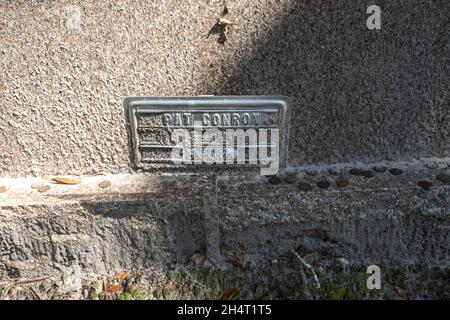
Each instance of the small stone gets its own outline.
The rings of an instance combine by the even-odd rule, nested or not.
[[[317,186],[320,188],[325,189],[330,187],[331,185],[332,184],[328,181],[326,180],[322,180],[318,182],[317,181]]]
[[[285,173],[288,176],[296,176],[298,173],[298,169],[296,168],[286,168]]]
[[[404,172],[401,169],[397,168],[392,168],[388,171],[393,175],[400,175]]]
[[[329,174],[334,175],[338,175],[342,172],[338,169],[334,168],[329,168],[328,170]]]
[[[299,182],[298,184],[298,188],[303,191],[311,191],[313,189],[312,185],[309,184],[304,182]]]
[[[436,177],[438,180],[444,183],[450,183],[450,175],[446,173],[441,173],[440,175],[439,173]]]
[[[309,169],[305,170],[305,173],[310,176],[314,176],[318,175],[318,171],[313,169]]]
[[[360,169],[354,168],[349,171],[349,172],[351,175],[360,176],[361,176],[363,171]]]
[[[294,176],[292,176],[286,175],[283,179],[283,181],[289,184],[295,183],[297,180],[298,179]]]
[[[9,189],[5,186],[0,186],[0,193],[3,193],[7,191]]]
[[[432,183],[428,181],[422,180],[424,181],[420,181],[419,180],[418,185],[425,190],[430,190],[431,186],[432,188]]]
[[[99,187],[102,188],[107,188],[111,186],[113,184],[108,180],[103,180],[105,181],[101,181],[99,184]]]
[[[204,261],[205,257],[203,254],[199,253],[195,253],[191,258],[191,261],[195,264],[199,265],[200,264]]]
[[[425,163],[425,167],[429,169],[438,169],[439,166],[438,165],[436,162],[428,162],[430,163]]]
[[[366,178],[372,178],[376,175],[375,174],[374,172],[369,170],[364,170],[366,171],[363,171],[361,175],[365,177]]]
[[[273,176],[268,179],[269,183],[273,185],[277,185],[281,183],[283,181],[277,176]]]
[[[382,173],[386,171],[387,169],[386,167],[382,166],[376,166],[374,167],[373,168],[373,169],[375,172]]]
[[[40,185],[37,189],[38,192],[42,193],[46,192],[51,189],[50,185]]]
[[[340,179],[336,181],[336,185],[341,188],[345,188],[349,186],[350,184],[351,183],[347,180],[343,179]]]

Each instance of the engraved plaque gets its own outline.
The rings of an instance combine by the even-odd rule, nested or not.
[[[274,166],[275,160],[278,167],[283,166],[286,156],[286,143],[287,127],[286,122],[289,100],[284,97],[237,97],[201,96],[195,97],[127,98],[124,103],[129,138],[131,161],[134,168],[143,170],[181,168],[189,170],[234,170],[238,168],[248,169]]]

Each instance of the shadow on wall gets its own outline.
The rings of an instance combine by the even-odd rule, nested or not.
[[[221,85],[211,85],[206,92],[217,95],[287,95],[293,99],[290,140],[290,164],[295,165],[346,162],[352,161],[407,160],[424,157],[439,157],[450,156],[450,109],[448,105],[448,60],[446,56],[449,21],[446,11],[446,1],[418,1],[406,0],[394,1],[380,0],[375,2],[382,9],[382,30],[369,30],[365,24],[369,15],[366,11],[373,1],[340,0],[336,1],[314,1],[302,0],[293,2],[292,6],[272,29],[237,67],[231,67],[232,62],[223,60],[223,68],[234,71]],[[239,29],[228,37],[239,37]],[[231,11],[230,16],[240,14]]]
[[[180,263],[186,263],[193,254],[203,251],[205,246],[204,214],[201,200],[181,198],[169,200],[162,198],[154,198],[154,194],[148,194],[133,195],[134,200],[124,199],[120,201],[95,202],[87,201],[79,204],[94,217],[99,215],[103,217],[100,221],[108,221],[109,227],[101,234],[110,238],[103,239],[105,247],[112,251],[120,252],[120,257],[117,262],[122,264],[123,268],[149,267],[164,266]]]
[[[87,193],[52,195],[51,197],[61,199],[62,210],[65,216],[81,217],[83,218],[62,218],[58,215],[49,217],[45,225],[50,234],[66,237],[76,229],[76,234],[91,236],[91,248],[76,248],[73,252],[91,255],[91,260],[79,258],[80,262],[86,260],[102,266],[107,270],[111,268],[160,267],[178,263],[185,263],[194,253],[203,251],[205,246],[205,208],[208,208],[208,198],[204,196],[209,188],[213,190],[213,186],[200,177],[189,178],[153,175],[147,177],[147,182],[127,185],[118,189],[100,193]],[[59,251],[66,252],[66,242],[54,244],[63,247]],[[102,252],[100,262],[96,256],[98,251]]]

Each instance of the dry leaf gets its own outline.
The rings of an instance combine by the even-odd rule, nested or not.
[[[116,276],[117,279],[121,281],[125,280],[129,277],[129,273],[126,271],[121,271],[123,272],[119,272]]]
[[[231,264],[236,267],[238,267],[242,269],[244,269],[245,265],[245,256],[243,252],[238,248],[237,248],[234,254],[234,256],[232,260],[231,259]]]
[[[0,193],[3,193],[7,191],[8,189],[8,188],[4,186],[0,186]]]
[[[52,181],[62,184],[68,184],[70,185],[79,184],[81,181],[77,179],[69,178],[60,177],[56,177],[51,179],[54,180]]]
[[[195,253],[191,258],[191,261],[198,265],[199,264],[200,264],[204,261],[205,257],[203,254],[199,253]]]
[[[394,286],[394,288],[398,295],[402,298],[406,298],[406,293],[405,289],[401,288],[397,286]]]
[[[171,290],[176,288],[176,286],[174,282],[169,280],[168,280],[166,284],[165,283],[165,288]]]
[[[218,25],[223,26],[230,26],[235,24],[235,23],[225,18],[221,17],[218,21]]]
[[[221,300],[233,300],[237,299],[238,291],[239,290],[235,288],[231,288],[227,290],[226,290],[224,294],[222,295]]]
[[[117,292],[123,290],[123,286],[120,284],[115,284],[107,282],[106,281],[105,287],[105,291],[108,292]]]

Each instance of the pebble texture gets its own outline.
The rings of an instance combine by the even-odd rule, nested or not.
[[[382,30],[368,30],[366,8],[373,2],[352,0],[328,1],[261,0],[228,1],[229,19],[236,23],[221,46],[213,28],[223,9],[223,2],[218,0],[181,2],[175,0],[136,2],[138,1],[98,1],[1,1],[0,9],[0,176],[63,174],[81,175],[104,171],[113,173],[129,171],[129,160],[122,105],[124,97],[215,94],[250,95],[277,94],[290,96],[293,101],[290,136],[290,165],[334,163],[358,160],[401,160],[425,157],[445,157],[450,155],[448,92],[448,38],[449,22],[447,1],[380,0],[376,2],[382,9]],[[79,5],[81,15],[80,28],[74,27],[69,5]]]
[[[416,185],[416,180],[423,180],[426,175],[413,173],[401,181],[391,176],[380,177],[369,185],[365,183],[352,185],[353,190],[337,192],[330,190],[317,189],[307,192],[297,191],[295,185],[287,185],[274,189],[256,180],[243,182],[238,179],[218,184],[219,204],[222,210],[224,237],[230,237],[230,241],[259,249],[269,255],[274,255],[277,250],[284,251],[283,246],[294,246],[301,242],[316,252],[326,246],[329,255],[346,257],[353,262],[359,259],[369,264],[386,259],[396,259],[400,264],[417,263],[427,265],[439,264],[443,266],[448,264],[450,244],[448,233],[450,206],[449,189],[445,186],[435,187],[426,192]],[[270,241],[264,242],[267,234]]]

